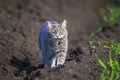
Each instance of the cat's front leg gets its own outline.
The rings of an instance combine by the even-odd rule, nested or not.
[[[65,55],[61,54],[63,53],[58,53],[60,54],[57,58],[57,66],[59,66],[64,65],[65,61]]]
[[[53,58],[51,66],[51,68],[55,68],[56,66],[56,58]]]

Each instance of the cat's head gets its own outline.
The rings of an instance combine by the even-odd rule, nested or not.
[[[57,39],[61,39],[65,37],[67,34],[67,30],[66,29],[67,25],[67,21],[65,20],[61,23],[60,24],[54,21],[47,21],[48,27],[48,31],[49,37]]]

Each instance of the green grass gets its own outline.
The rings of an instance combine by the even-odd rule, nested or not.
[[[102,19],[104,22],[113,26],[114,25],[117,23],[117,18],[120,17],[120,6],[115,6],[113,7],[107,7],[108,13],[107,11],[107,15],[103,14],[102,15]]]
[[[114,40],[110,40],[112,41],[108,41],[102,45],[100,44],[103,44],[99,41],[98,45],[99,43],[101,47],[102,46],[104,48],[109,50],[109,56],[108,54],[109,58],[108,56],[109,59],[108,64],[106,64],[99,58],[98,57],[98,62],[101,67],[101,71],[102,71],[100,78],[100,80],[116,80],[120,79],[120,61],[118,59],[120,56],[120,43],[118,43]],[[115,57],[112,57],[113,52],[115,55]]]
[[[118,80],[118,79],[120,80],[120,59],[119,61],[120,57],[120,43],[118,43],[114,40],[109,40],[111,41],[108,41],[104,43],[103,43],[99,41],[98,40],[97,45],[102,47],[108,50],[109,51],[108,54],[108,61],[106,65],[102,60],[102,59],[99,58],[97,59],[99,64],[101,68],[101,75],[99,80]],[[96,50],[96,46],[92,43],[93,38],[98,34],[101,32],[102,32],[103,28],[107,26],[111,27],[112,25],[112,27],[116,25],[114,24],[117,24],[117,21],[120,21],[117,19],[120,19],[120,6],[110,6],[112,7],[107,7],[107,14],[102,14],[102,18],[103,22],[101,25],[97,26],[96,30],[90,34],[88,38],[89,44],[90,46],[93,50],[94,51]],[[112,56],[113,54],[114,56],[114,57]]]
[[[102,25],[98,25],[94,32],[91,33],[88,38],[88,41],[92,41],[94,37],[100,33],[101,31],[102,33],[103,27],[107,26],[105,25],[109,26],[115,26],[113,25],[117,24],[117,20],[120,19],[120,6],[110,6],[112,7],[108,6],[107,7],[107,14],[101,14],[103,22]]]
[[[103,43],[99,41],[98,40],[97,45],[104,48],[108,50],[108,60],[107,64],[104,63],[101,58],[99,58],[97,59],[99,64],[101,68],[101,75],[99,80],[120,80],[120,59],[119,61],[120,57],[120,43],[119,43],[114,40],[109,40],[111,41],[105,41],[107,42]],[[112,25],[112,27],[116,25],[114,24],[117,24],[117,21],[120,21],[117,19],[120,19],[120,6],[112,6],[110,7],[111,6],[107,7],[107,14],[102,14],[102,18],[103,22],[101,25],[97,26],[96,30],[89,35],[88,39],[90,47],[95,51],[96,50],[96,46],[92,43],[93,38],[98,34],[101,32],[102,32],[103,28],[107,26],[111,27]],[[113,56],[114,54],[114,58]]]
[[[95,31],[90,34],[88,38],[89,42],[90,41],[98,34],[102,31],[102,27],[100,26],[98,26]]]

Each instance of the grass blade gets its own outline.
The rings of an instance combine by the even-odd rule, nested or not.
[[[102,68],[103,67],[104,69],[108,69],[107,68],[104,63],[99,57],[98,60],[98,61]]]

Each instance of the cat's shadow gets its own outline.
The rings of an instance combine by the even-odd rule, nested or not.
[[[28,74],[33,71],[37,69],[37,67],[36,66],[32,66],[28,57],[24,58],[26,59],[21,60],[14,56],[13,55],[11,61],[10,59],[10,64],[15,67],[18,68],[18,76],[20,72],[21,74],[22,71],[26,71],[27,75]],[[16,74],[16,76],[17,76],[17,75]]]

